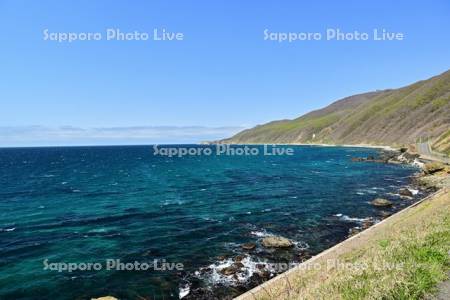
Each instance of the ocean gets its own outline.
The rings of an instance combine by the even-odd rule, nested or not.
[[[411,184],[411,177],[417,170],[413,166],[351,161],[352,157],[376,156],[380,150],[364,148],[304,146],[288,146],[294,149],[293,155],[264,155],[263,150],[257,155],[199,155],[176,157],[156,155],[152,146],[101,146],[91,147],[0,148],[0,299],[87,299],[109,295],[122,299],[228,299],[276,275],[281,270],[268,270],[268,263],[297,263],[332,246],[348,237],[350,231],[368,221],[376,223],[385,215],[397,211],[423,196],[420,191],[410,199],[400,197],[398,190]],[[289,238],[295,245],[287,249],[269,249],[261,246],[261,239],[272,234]],[[393,207],[381,210],[369,204],[376,197],[387,198],[394,203]],[[238,261],[241,270],[226,276],[220,271]],[[245,250],[241,247],[246,243],[254,244],[254,249]]]

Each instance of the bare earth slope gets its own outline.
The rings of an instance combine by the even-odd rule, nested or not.
[[[449,151],[448,138],[450,134],[450,70],[440,75],[397,89],[372,92],[351,96],[335,102],[325,108],[308,113],[296,119],[276,121],[245,130],[228,139],[223,140],[218,143],[315,143],[338,144],[364,144],[400,146],[415,143],[419,137],[433,138],[442,151]]]

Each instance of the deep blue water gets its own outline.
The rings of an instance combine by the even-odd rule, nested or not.
[[[349,221],[337,214],[354,218],[379,218],[379,211],[368,203],[380,195],[395,202],[394,211],[410,203],[395,195],[400,187],[410,184],[410,176],[417,170],[408,166],[358,162],[352,162],[349,158],[378,154],[375,149],[329,147],[295,146],[294,156],[194,156],[179,158],[155,157],[151,146],[118,146],[114,147],[72,147],[0,149],[0,299],[86,299],[111,294],[122,299],[136,299],[140,296],[149,299],[178,298],[179,288],[190,286],[191,292],[187,297],[194,297],[196,291],[210,288],[209,297],[240,293],[249,277],[244,274],[237,285],[232,279],[221,277],[214,268],[227,262],[220,255],[231,257],[244,253],[239,246],[244,242],[255,242],[258,248],[247,255],[244,263],[248,266],[255,262],[295,260],[302,251],[317,253],[344,239],[351,228],[360,225],[357,220]],[[44,259],[50,262],[101,262],[104,267],[106,259],[119,259],[123,262],[151,262],[155,259],[184,264],[184,271],[114,271],[110,270],[63,272],[44,270]],[[268,252],[259,245],[260,237],[271,234],[281,235],[296,242],[296,246],[289,251]],[[222,291],[214,294],[214,288]]]

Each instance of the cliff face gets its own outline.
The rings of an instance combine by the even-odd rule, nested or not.
[[[449,149],[447,136],[450,129],[450,70],[440,75],[399,89],[371,92],[352,96],[339,100],[324,108],[314,111],[292,120],[275,121],[243,131],[228,139],[223,140],[218,143],[319,143],[342,144],[379,144],[397,146],[415,143],[420,137],[431,138],[437,142],[442,141],[439,145],[442,149]]]

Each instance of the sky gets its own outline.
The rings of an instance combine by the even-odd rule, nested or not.
[[[64,1],[0,0],[0,146],[107,144],[187,143],[227,137],[243,129],[274,120],[294,118],[349,95],[380,89],[400,87],[444,72],[450,68],[450,2],[446,0],[418,1],[239,1],[235,0],[219,1],[194,0],[180,1]],[[61,42],[45,38],[44,30],[48,33],[101,33],[101,40]],[[265,38],[265,30],[269,33],[322,33],[321,40],[283,41]],[[328,29],[369,34],[369,40],[327,40],[325,34]],[[106,29],[149,34],[149,40],[106,40]],[[373,41],[373,29],[403,34],[403,40]],[[184,34],[182,40],[153,41],[153,30]]]

